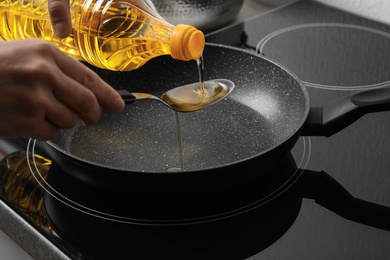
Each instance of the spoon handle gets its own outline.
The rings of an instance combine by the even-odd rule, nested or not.
[[[126,104],[133,103],[136,99],[136,98],[133,94],[126,90],[117,90],[117,91],[120,95],[125,103]]]

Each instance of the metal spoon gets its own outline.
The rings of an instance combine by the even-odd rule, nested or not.
[[[120,95],[125,103],[125,104],[129,104],[140,100],[154,100],[158,101],[162,103],[168,107],[172,109],[172,107],[170,106],[161,99],[153,95],[146,93],[138,93],[130,92],[126,90],[117,90],[117,91]]]
[[[132,103],[139,100],[155,100],[174,110],[184,112],[196,111],[210,105],[214,104],[231,93],[235,86],[234,82],[224,79],[215,79],[217,80],[205,81],[204,84],[204,89],[201,93],[200,87],[200,83],[195,83],[175,88],[170,90],[163,94],[161,98],[155,96],[147,93],[136,93],[125,90],[117,90],[126,104]]]

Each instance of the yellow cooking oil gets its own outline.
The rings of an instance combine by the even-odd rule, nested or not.
[[[15,207],[41,227],[50,231],[51,227],[46,217],[44,208],[43,197],[44,191],[42,187],[44,184],[44,180],[48,174],[51,163],[51,161],[43,157],[38,155],[28,158],[25,152],[13,152],[0,160],[0,196],[4,197],[9,202]],[[30,160],[30,165],[34,165],[39,171],[40,176],[38,177],[32,173],[32,168],[29,167],[27,160]]]
[[[139,68],[152,58],[163,55],[171,55],[174,59],[185,60],[198,59],[202,54],[205,42],[203,33],[190,25],[181,25],[173,26],[161,17],[147,0],[129,0],[125,1],[113,0],[75,0],[70,2],[70,10],[73,30],[69,37],[62,39],[56,37],[52,28],[46,0],[0,0],[0,35],[3,40],[13,40],[31,38],[40,38],[56,44],[58,48],[77,59],[84,60],[93,65],[100,68],[118,71],[128,71]]]

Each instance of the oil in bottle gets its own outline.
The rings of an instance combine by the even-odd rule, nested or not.
[[[153,8],[149,1],[134,0],[120,1],[97,0],[87,1],[76,0],[71,2],[70,10],[73,29],[71,35],[63,40],[55,36],[51,24],[46,0],[26,0],[22,1],[0,0],[0,35],[3,40],[13,40],[31,38],[40,38],[56,44],[60,49],[76,59],[84,60],[93,65],[100,68],[118,71],[127,71],[139,68],[152,58],[162,55],[170,55],[175,58],[183,60],[198,59],[204,49],[204,34],[191,26],[183,25],[173,26],[161,17]]]

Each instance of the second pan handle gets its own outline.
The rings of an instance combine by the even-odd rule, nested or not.
[[[311,108],[309,115],[302,129],[301,134],[307,136],[330,136],[345,128],[366,114],[370,113],[390,110],[390,88],[382,88],[380,89],[375,89],[367,91],[359,92],[353,94],[326,104],[322,107],[317,107]]]

